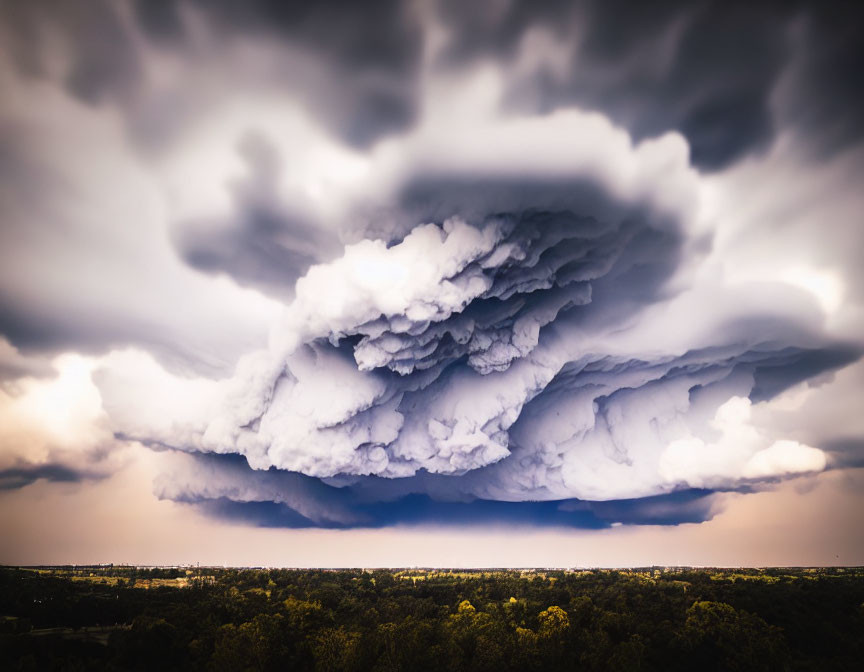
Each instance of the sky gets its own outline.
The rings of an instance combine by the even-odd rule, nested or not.
[[[535,1],[205,2],[201,0],[39,0],[0,6],[0,564],[114,563],[279,566],[732,566],[864,564],[864,266],[864,116],[862,11],[854,2],[786,3]]]

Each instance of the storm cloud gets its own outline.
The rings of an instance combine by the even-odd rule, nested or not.
[[[394,171],[384,161],[354,211],[378,237],[347,244],[341,257],[313,267],[296,283],[295,295],[270,333],[270,347],[242,358],[234,377],[213,385],[212,403],[193,418],[170,414],[161,424],[136,427],[143,403],[137,400],[127,427],[115,413],[122,432],[185,451],[242,455],[253,470],[295,473],[341,489],[328,498],[335,504],[349,492],[362,492],[368,502],[492,502],[637,501],[694,489],[733,490],[826,468],[827,460],[819,448],[764,434],[749,424],[751,403],[767,403],[792,385],[857,360],[859,347],[819,332],[819,309],[802,290],[779,283],[744,292],[698,274],[713,250],[692,209],[697,182],[675,137],[634,147],[618,129],[577,112],[536,126],[520,121],[520,133],[507,133],[515,122],[485,122],[495,150],[468,134],[407,170]],[[241,500],[228,488],[195,490],[189,501],[273,502],[296,511],[328,501],[327,490],[285,487],[294,499],[273,496],[277,478],[246,481]],[[595,141],[561,147],[557,131],[589,127]],[[499,159],[528,142],[542,159],[502,166]],[[352,524],[378,525],[388,517],[373,507]],[[230,508],[223,502],[211,510],[242,517],[255,507]],[[401,161],[425,145],[420,137],[407,140]],[[184,488],[175,487],[162,495],[185,501]],[[689,500],[682,500],[682,520],[689,519]],[[328,525],[346,525],[345,521],[324,516]],[[363,508],[342,503],[343,514]]]
[[[856,180],[864,174],[861,97],[853,79],[861,60],[860,10],[844,6],[662,2],[647,9],[615,2],[369,3],[178,2],[27,3],[3,8],[0,122],[2,201],[0,327],[4,387],[1,411],[39,437],[40,414],[24,422],[30,398],[65,382],[63,365],[81,362],[77,389],[91,405],[67,438],[38,439],[30,453],[4,433],[0,488],[23,488],[37,479],[74,481],[110,472],[123,446],[134,441],[167,454],[154,493],[217,517],[269,526],[346,528],[410,524],[520,524],[588,527],[707,521],[722,508],[722,493],[759,490],[782,480],[860,463],[859,427],[830,431],[815,418],[793,423],[782,413],[800,397],[838,399],[834,379],[857,365],[862,353],[862,277],[855,250],[862,241]]]

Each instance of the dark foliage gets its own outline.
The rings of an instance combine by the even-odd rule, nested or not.
[[[854,670],[864,658],[864,572],[856,569],[701,570],[657,568],[621,571],[303,570],[102,567],[68,568],[4,568],[0,573],[0,669],[9,670],[436,670],[500,671],[542,669],[607,670]]]

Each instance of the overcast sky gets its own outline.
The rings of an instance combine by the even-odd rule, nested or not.
[[[482,565],[489,566],[864,564],[864,266],[864,114],[862,16],[855,3],[551,2],[345,2],[41,1],[0,4],[0,539],[0,563],[112,562],[324,566]]]

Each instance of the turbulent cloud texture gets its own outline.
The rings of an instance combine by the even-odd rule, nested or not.
[[[368,498],[430,497],[435,501],[599,501],[649,498],[692,489],[735,489],[752,482],[823,470],[827,461],[819,449],[789,441],[766,441],[747,423],[750,400],[763,403],[802,380],[853,361],[858,351],[811,329],[819,313],[801,290],[777,284],[747,295],[696,274],[711,252],[692,210],[697,182],[675,137],[633,147],[622,132],[579,112],[545,121],[542,133],[523,123],[520,133],[501,133],[490,151],[482,132],[465,135],[453,153],[392,183],[379,178],[381,202],[356,209],[378,215],[368,226],[381,236],[383,220],[391,236],[348,244],[338,259],[309,269],[270,335],[270,348],[243,357],[233,378],[214,385],[213,402],[194,417],[179,415],[163,426],[119,427],[124,433],[189,451],[244,455],[252,468],[266,473],[245,482],[237,496],[225,475],[202,490],[189,485],[191,500],[272,501],[298,512],[301,505],[317,510],[329,492],[304,479],[289,487],[279,471],[313,478]],[[502,168],[497,161],[527,140],[543,160]],[[579,138],[587,127],[594,131],[594,141],[556,148],[559,131]],[[514,124],[487,121],[483,130],[491,135]],[[162,495],[184,499],[177,482]],[[346,524],[344,502],[342,518],[325,517],[329,524]],[[368,512],[355,523],[380,521]],[[400,156],[410,156],[412,139]]]
[[[859,93],[849,86],[862,48],[837,14],[805,4],[660,3],[649,10],[600,2],[453,2],[294,3],[168,2],[29,3],[4,7],[0,122],[4,264],[0,268],[0,412],[14,429],[0,433],[0,487],[21,487],[39,477],[66,481],[106,472],[119,446],[135,441],[167,454],[156,496],[195,505],[212,515],[266,525],[342,527],[421,523],[508,522],[596,527],[705,521],[718,511],[723,491],[753,491],[784,479],[856,462],[831,446],[860,446],[859,427],[832,433],[808,419],[795,426],[782,416],[791,395],[816,394],[861,357],[864,302],[859,264],[861,196],[850,185],[864,174]],[[76,419],[68,428],[31,415],[46,394],[55,404],[45,417]],[[23,451],[16,429],[27,436],[48,432]],[[845,21],[860,24],[860,11],[845,7]]]

